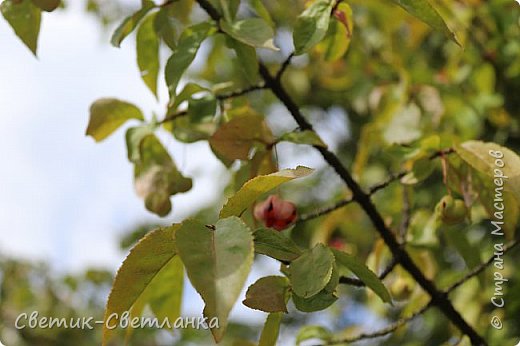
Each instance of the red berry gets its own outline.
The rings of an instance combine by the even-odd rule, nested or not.
[[[343,239],[335,237],[329,240],[328,245],[332,248],[339,250],[344,250],[345,245],[345,241]]]
[[[264,201],[257,204],[254,209],[254,217],[259,221],[263,222],[266,227],[273,228],[279,231],[285,229],[295,221],[297,216],[296,206],[291,202],[283,200],[276,195],[271,195]]]

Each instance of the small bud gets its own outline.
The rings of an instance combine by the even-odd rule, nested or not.
[[[448,195],[444,196],[436,207],[441,219],[444,223],[448,225],[452,225],[464,222],[467,216],[468,211],[463,200],[458,199],[454,199]]]
[[[397,301],[403,301],[409,299],[415,287],[415,283],[407,279],[400,277],[391,284],[390,289],[391,294],[393,299]]]
[[[254,216],[256,220],[263,222],[266,227],[273,228],[279,231],[288,228],[296,219],[297,213],[295,205],[291,202],[283,200],[276,195],[271,195],[264,201],[257,204],[254,209]]]

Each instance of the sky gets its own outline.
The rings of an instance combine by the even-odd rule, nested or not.
[[[166,100],[166,88],[162,83],[159,103],[142,83],[135,61],[135,47],[132,37],[128,38],[119,50],[109,45],[109,32],[103,30],[95,19],[84,14],[76,1],[66,10],[43,15],[37,58],[21,43],[4,20],[0,21],[0,255],[48,263],[54,272],[78,272],[88,267],[97,267],[115,271],[127,255],[117,247],[121,236],[140,223],[164,223],[180,222],[200,207],[213,202],[226,186],[224,168],[216,159],[205,142],[186,145],[178,143],[166,135],[161,137],[183,174],[193,178],[194,186],[192,191],[173,197],[173,212],[166,218],[159,218],[148,212],[133,188],[133,169],[127,159],[123,128],[99,144],[85,134],[91,102],[103,97],[113,97],[136,103],[149,118],[153,111],[160,115]],[[203,302],[188,282],[182,311],[186,315],[197,315],[202,311]],[[236,304],[231,317],[255,323],[263,322],[265,314]],[[246,288],[260,277],[275,273],[279,265],[264,258],[263,265],[255,267],[248,279]]]
[[[120,50],[108,44],[108,33],[103,31],[94,20],[73,6],[68,10],[44,15],[37,59],[19,42],[5,21],[0,20],[0,153],[3,162],[0,172],[0,251],[5,254],[48,260],[59,269],[73,270],[89,265],[112,265],[121,260],[121,254],[117,248],[118,235],[143,221],[163,221],[147,212],[133,190],[132,167],[126,158],[124,130],[120,130],[105,141],[97,144],[84,134],[88,120],[88,110],[91,103],[100,97],[113,97],[137,103],[149,118],[154,111],[161,115],[162,104],[157,102],[141,81],[136,65],[133,41],[130,37]],[[202,143],[186,146],[167,139],[165,144],[175,158],[180,169],[187,175],[194,177],[195,185],[191,192],[174,198],[174,211],[167,221],[178,221],[187,216],[194,208],[215,198],[221,187],[214,183],[214,176],[222,176],[223,168],[209,153],[208,144]],[[187,160],[186,157],[201,157],[205,160]]]
[[[211,202],[225,185],[215,184],[215,177],[221,177],[224,171],[220,163],[211,155],[207,144],[180,145],[171,139],[164,142],[183,173],[194,178],[194,188],[188,193],[173,198],[173,212],[167,219],[161,219],[146,211],[141,201],[133,189],[132,167],[126,157],[124,130],[120,130],[104,142],[96,144],[92,138],[85,136],[90,104],[100,97],[114,97],[133,102],[140,106],[149,118],[154,111],[161,115],[162,104],[157,102],[141,81],[135,61],[134,45],[131,38],[119,49],[110,46],[108,33],[103,31],[94,19],[83,14],[76,1],[68,10],[43,15],[37,60],[16,37],[4,20],[0,20],[0,186],[0,255],[47,262],[55,272],[77,272],[88,267],[99,267],[115,271],[126,255],[117,247],[120,236],[139,223],[166,223],[182,220],[198,207]],[[189,315],[200,313],[204,303],[188,284],[184,312]],[[264,316],[245,313],[246,309],[237,304],[238,314],[256,321]],[[186,159],[195,157],[201,160]]]
[[[213,157],[206,142],[184,145],[166,137],[161,137],[183,174],[194,178],[194,187],[190,192],[173,197],[173,212],[167,219],[161,219],[146,211],[142,202],[133,189],[132,165],[127,161],[123,129],[97,145],[92,138],[85,136],[90,104],[100,97],[113,97],[136,103],[149,118],[153,111],[160,115],[166,100],[166,88],[162,83],[160,102],[156,100],[141,81],[135,60],[135,47],[132,37],[128,38],[119,50],[109,45],[109,32],[103,30],[95,19],[83,13],[80,2],[71,2],[68,10],[44,13],[37,58],[21,43],[4,20],[0,22],[0,255],[24,259],[46,261],[55,272],[77,272],[88,267],[99,267],[115,271],[127,254],[118,249],[119,237],[137,224],[179,222],[199,207],[214,201],[226,185],[224,167]],[[297,159],[289,156],[280,161],[281,167],[294,167],[297,163],[314,167],[318,158],[317,153],[307,153]],[[204,305],[191,286],[187,285],[185,310],[188,314],[199,313]],[[248,279],[248,286],[259,277],[276,273],[278,264],[265,259],[262,266],[256,267]],[[265,314],[250,310],[237,303],[232,315],[258,323],[265,318]],[[324,136],[343,136],[344,132],[329,132]],[[282,108],[275,108],[274,113],[287,112]],[[291,122],[284,125],[289,129],[295,128]]]

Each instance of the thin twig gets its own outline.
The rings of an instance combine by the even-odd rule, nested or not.
[[[164,119],[159,122],[159,124],[163,124],[174,120],[180,117],[182,117],[188,115],[188,111],[186,110],[180,110],[180,111],[170,114],[167,115]]]
[[[403,318],[393,323],[388,326],[374,332],[368,333],[362,333],[358,335],[352,337],[346,338],[339,340],[333,340],[321,345],[315,345],[318,346],[343,344],[348,343],[346,344],[357,342],[363,340],[377,338],[385,336],[395,331],[399,328],[405,325],[424,313],[433,305],[430,301],[429,303],[424,306],[420,309],[415,312],[411,315],[405,318]]]
[[[431,301],[427,305],[413,314],[409,317],[400,320],[384,328],[374,332],[368,333],[363,333],[353,337],[324,344],[325,345],[331,345],[343,343],[351,343],[367,339],[382,337],[391,333],[420,315],[427,311],[432,305]],[[451,293],[466,282],[481,273],[494,262],[496,255],[493,255],[485,262],[468,273],[462,278],[458,280],[450,286],[444,291],[447,294]],[[505,246],[501,256],[505,255],[520,244],[520,240],[514,240]]]
[[[347,205],[355,201],[353,197],[349,197],[336,203],[336,204],[320,210],[300,216],[296,222],[305,222],[310,220],[327,214],[338,209]],[[404,171],[399,173],[391,175],[387,180],[372,186],[368,191],[368,195],[371,196],[377,192],[385,188],[394,182],[400,179],[405,176],[408,172]]]
[[[447,318],[463,333],[469,337],[473,345],[478,346],[488,345],[487,343],[466,321],[455,308],[444,292],[440,291],[432,281],[426,277],[407,252],[399,243],[379,212],[371,200],[370,196],[362,190],[361,186],[355,181],[350,173],[336,155],[326,148],[319,146],[313,146],[318,150],[325,160],[336,172],[352,192],[355,201],[361,206],[388,247],[397,261],[431,297],[431,303],[440,309]],[[259,71],[267,86],[288,110],[293,118],[302,130],[314,131],[313,127],[303,115],[299,107],[289,95],[279,80],[273,77],[267,68],[263,63],[259,63]],[[200,6],[204,9],[213,20],[219,21],[221,17],[219,13],[208,0],[196,0]]]
[[[469,280],[474,277],[478,275],[482,272],[489,266],[493,263],[497,256],[494,253],[488,260],[475,268],[467,274],[462,278],[453,284],[445,290],[446,293],[450,293]],[[504,247],[504,249],[500,256],[503,256],[516,247],[520,244],[520,240],[514,240]]]
[[[325,215],[345,206],[355,201],[353,197],[349,197],[344,199],[331,206],[315,211],[311,213],[305,214],[299,217],[296,222],[305,222],[318,217]],[[395,181],[399,180],[410,172],[406,170],[395,174],[393,174],[384,181],[370,187],[368,191],[368,195],[371,196],[377,192],[385,188]],[[454,153],[454,149],[448,148],[436,152],[429,156],[430,161],[444,155],[448,155]]]
[[[469,337],[473,345],[477,346],[488,345],[486,341],[467,322],[462,316],[454,307],[452,303],[444,293],[437,288],[434,282],[427,278],[408,253],[399,243],[391,229],[388,227],[383,218],[373,203],[369,195],[363,191],[359,184],[355,181],[350,173],[336,155],[326,148],[319,146],[314,146],[316,150],[320,152],[325,161],[332,167],[352,192],[354,199],[366,213],[377,231],[384,241],[398,262],[431,297],[432,303],[441,310],[446,317],[462,332]],[[281,83],[274,78],[264,64],[260,63],[260,73],[264,79],[267,86],[286,107],[294,119],[302,130],[314,131],[313,127],[306,119],[301,112],[299,107],[289,95]]]
[[[401,244],[405,244],[406,242],[407,235],[411,220],[411,215],[410,194],[408,186],[403,186],[403,201],[402,216],[402,220],[399,229],[399,240]]]
[[[266,88],[265,83],[258,83],[260,84],[250,86],[246,88],[233,91],[229,93],[218,95],[215,97],[219,100],[225,100],[242,96],[257,90],[261,90]]]
[[[355,287],[366,287],[366,284],[362,281],[356,278],[342,276],[339,280],[340,285],[341,284],[348,285]],[[399,263],[393,258],[381,273],[378,277],[380,280],[384,280],[393,270],[397,265]]]
[[[324,208],[318,210],[310,213],[301,215],[296,221],[297,223],[301,223],[323,216],[352,203],[355,200],[351,197],[344,199],[331,206]]]
[[[276,75],[275,79],[279,80],[282,78],[283,74],[290,65],[293,57],[295,56],[295,53],[293,51],[286,59],[282,64]]]
[[[237,90],[227,93],[219,95],[216,95],[217,100],[221,101],[237,97],[243,96],[249,93],[257,90],[261,90],[266,88],[264,83],[261,83],[242,89]],[[161,124],[172,121],[180,117],[188,115],[188,110],[181,110],[174,113],[166,115],[164,119],[159,122]]]

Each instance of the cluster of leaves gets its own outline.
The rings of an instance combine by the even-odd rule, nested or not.
[[[104,304],[104,297],[98,293],[110,289],[114,274],[106,270],[90,269],[75,275],[56,275],[50,271],[48,267],[41,263],[33,263],[9,259],[2,256],[0,260],[0,319],[2,323],[0,334],[4,343],[10,345],[65,345],[74,340],[77,345],[93,345],[100,339],[100,330],[63,329],[57,328],[44,329],[40,328],[29,328],[29,318],[33,311],[38,311],[40,317],[49,316],[68,319],[89,316],[99,318]],[[19,326],[27,326],[19,331],[15,327],[17,318],[22,313],[27,313],[27,318],[20,319]]]
[[[102,338],[102,329],[96,327],[94,321],[103,319],[103,313],[106,303],[106,297],[112,286],[114,277],[112,270],[97,268],[88,268],[79,272],[66,274],[58,273],[44,263],[12,259],[0,254],[0,322],[0,341],[6,345],[30,346],[34,345],[49,346],[74,344],[79,346],[100,345]],[[174,340],[172,336],[166,338],[155,328],[135,329],[132,334],[132,344],[154,346],[164,345],[167,340]],[[67,324],[81,325],[83,319],[93,318],[85,328],[30,328],[36,322],[30,319],[33,312],[38,312],[41,319],[48,318],[64,319]],[[204,330],[196,330],[190,324],[188,329],[182,330],[182,334],[175,336],[176,345],[210,344],[210,338]],[[140,238],[155,225],[141,226],[121,241],[121,249],[125,251],[136,243],[135,239]],[[252,333],[251,327],[240,324],[232,323],[228,333],[237,337],[243,337]],[[111,341],[116,344],[124,344],[124,336]],[[17,325],[25,328],[17,329]],[[20,314],[25,314],[18,320]]]
[[[38,39],[40,30],[41,18],[41,12],[44,11],[51,12],[60,6],[62,0],[5,0],[0,5],[0,10],[3,16],[14,30],[16,34],[31,51],[36,55]]]
[[[261,278],[248,289],[244,305],[269,313],[258,345],[276,345],[282,314],[287,312],[290,300],[299,311],[310,312],[326,309],[338,300],[338,284],[369,287],[384,303],[394,302],[385,309],[377,299],[364,302],[398,324],[374,336],[385,335],[428,310],[433,288],[425,283],[426,277],[444,287],[461,280],[455,288],[468,281],[463,292],[444,290],[455,306],[467,306],[463,317],[490,342],[504,344],[519,327],[508,323],[500,335],[489,328],[487,316],[501,313],[485,302],[492,293],[485,274],[476,281],[460,273],[460,267],[482,272],[497,240],[486,231],[486,220],[503,220],[506,234],[501,243],[514,238],[520,211],[520,176],[518,102],[516,95],[520,92],[520,30],[517,25],[518,9],[503,1],[452,3],[444,0],[432,5],[428,0],[363,1],[316,0],[292,5],[262,1],[176,0],[160,4],[144,0],[140,9],[124,20],[111,37],[115,47],[136,30],[137,64],[144,82],[156,97],[161,69],[161,46],[171,52],[163,70],[169,97],[163,117],[147,121],[142,111],[130,102],[114,99],[100,99],[92,105],[87,134],[100,142],[131,119],[142,123],[126,131],[128,158],[135,166],[135,186],[149,210],[163,217],[171,211],[170,196],[190,190],[193,181],[181,173],[155,133],[164,130],[181,142],[207,141],[215,155],[233,174],[229,198],[210,225],[193,218],[149,233],[132,250],[118,272],[105,314],[127,311],[138,317],[148,305],[157,317],[174,319],[179,316],[184,271],[205,302],[204,316],[218,317],[221,325],[211,331],[217,343],[223,338],[230,310],[238,299],[256,253],[281,261],[280,275]],[[344,110],[351,134],[336,144],[338,157],[351,164],[354,178],[370,192],[364,193],[340,165],[331,164],[352,190],[328,187],[329,195],[322,197],[327,173],[313,174],[291,193],[298,195],[299,209],[312,209],[326,200],[334,205],[300,217],[294,228],[286,233],[258,227],[249,214],[256,201],[287,181],[310,175],[309,167],[279,170],[274,149],[283,141],[315,147],[330,164],[334,154],[300,114],[321,114],[334,107]],[[270,90],[285,104],[299,125],[297,130],[276,135],[264,115],[277,100],[263,90]],[[335,334],[323,328],[307,327],[298,335],[298,342],[317,338],[330,345],[363,339],[351,329]],[[448,333],[450,316],[425,316],[432,345],[451,342]],[[270,62],[280,61],[280,48],[287,43],[276,33],[290,27],[294,49],[273,76]],[[503,153],[505,188],[497,190],[494,180],[496,163],[490,152]],[[386,343],[408,345],[425,336],[410,330],[392,335]],[[185,83],[190,65],[207,44],[206,66]],[[18,1],[6,0],[1,10],[23,41],[27,42],[10,14]],[[499,192],[508,211],[496,215],[494,201]],[[511,294],[510,315],[518,312],[518,295]],[[104,343],[109,341],[113,332],[104,330]],[[383,236],[381,240],[365,230],[376,230]],[[357,301],[356,291],[346,291],[346,295]],[[392,258],[396,254],[406,255],[407,262],[398,264],[404,258]],[[195,1],[209,17],[201,15]],[[471,341],[460,334],[463,345]],[[480,342],[473,334],[471,342]],[[27,0],[25,6],[35,7]]]
[[[206,303],[204,314],[210,320],[215,317],[219,319],[219,327],[212,330],[215,340],[220,341],[226,329],[228,316],[244,285],[251,268],[254,252],[280,260],[284,264],[282,271],[286,276],[263,277],[249,288],[244,304],[248,307],[270,313],[264,336],[276,340],[282,313],[287,312],[287,302],[290,297],[300,311],[310,312],[325,309],[337,300],[336,291],[340,276],[352,272],[361,279],[380,296],[383,301],[390,302],[390,295],[377,276],[355,257],[319,244],[311,249],[303,250],[283,234],[271,229],[257,229],[253,231],[239,217],[259,196],[284,182],[310,174],[310,169],[299,167],[294,170],[285,170],[265,176],[259,176],[249,181],[225,204],[220,213],[220,220],[214,225],[206,225],[194,219],[188,219],[182,223],[159,229],[148,234],[133,248],[117,275],[107,306],[106,315],[131,311],[134,316],[139,316],[144,306],[149,303],[155,315],[162,319],[168,318],[172,321],[179,317],[183,283],[184,267],[192,283]],[[109,338],[110,331],[106,330],[105,341]],[[309,281],[309,275],[315,279]]]

